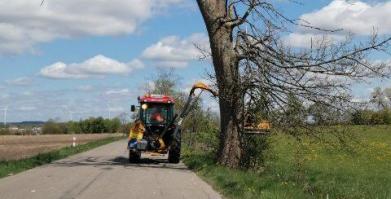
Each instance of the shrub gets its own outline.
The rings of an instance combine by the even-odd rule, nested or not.
[[[371,115],[370,124],[373,125],[379,125],[384,124],[383,115],[381,112],[375,112]]]
[[[383,119],[383,123],[386,124],[391,124],[391,110],[387,109],[386,109],[382,111],[381,114]]]
[[[242,148],[243,152],[241,162],[241,167],[243,168],[256,170],[264,166],[265,154],[265,152],[268,147],[267,136],[261,135],[257,135],[245,134],[243,135],[242,136]]]
[[[64,124],[54,122],[56,121],[50,120],[44,124],[42,128],[42,134],[64,134],[68,133],[68,130],[66,125]]]
[[[9,130],[4,128],[5,129],[0,129],[0,135],[9,135],[10,134]]]
[[[358,110],[354,112],[353,111],[352,118],[352,123],[356,125],[366,125],[371,124],[373,120],[372,119],[373,111],[369,110]]]

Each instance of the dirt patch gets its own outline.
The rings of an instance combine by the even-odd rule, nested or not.
[[[76,137],[76,144],[81,144],[110,137],[116,137],[121,135],[113,134],[78,134],[74,135],[49,135],[27,136],[0,136],[0,160],[16,160],[33,156],[44,152],[48,152],[53,150],[62,148],[67,146],[71,146],[73,141],[73,137]]]

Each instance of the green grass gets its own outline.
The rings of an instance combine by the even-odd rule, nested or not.
[[[227,198],[339,198],[375,198],[384,199],[391,198],[391,126],[378,126],[374,127],[364,126],[348,127],[357,142],[348,143],[353,150],[345,150],[338,148],[332,148],[327,145],[306,138],[300,144],[290,137],[282,134],[272,135],[269,139],[270,148],[267,152],[265,165],[263,169],[255,171],[230,169],[217,165],[213,160],[213,156],[202,152],[186,151],[184,161],[187,165],[219,191]]]
[[[57,150],[45,153],[40,154],[26,159],[9,161],[0,161],[0,178],[1,178],[21,172],[39,166],[61,159],[62,159],[75,154],[87,151],[94,148],[122,139],[122,137],[111,137],[91,142],[73,147],[67,147]]]

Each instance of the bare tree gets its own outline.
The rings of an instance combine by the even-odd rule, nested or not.
[[[371,94],[372,98],[370,101],[372,103],[376,106],[377,109],[382,110],[387,108],[388,106],[387,97],[385,91],[383,91],[380,87],[376,87]]]
[[[198,5],[201,12],[209,35],[211,52],[216,80],[219,91],[219,99],[221,123],[220,143],[218,155],[218,160],[221,164],[231,167],[238,167],[243,153],[241,149],[241,136],[243,124],[247,109],[246,106],[259,101],[261,96],[269,109],[278,115],[283,115],[291,97],[308,104],[317,103],[341,109],[340,103],[349,101],[349,84],[364,78],[377,77],[386,77],[389,73],[389,68],[385,63],[372,62],[367,59],[371,52],[387,52],[391,38],[381,38],[375,33],[365,43],[354,40],[353,35],[348,35],[344,41],[336,42],[328,40],[326,36],[318,40],[314,40],[309,48],[293,48],[283,42],[283,37],[297,27],[320,33],[324,35],[335,34],[339,30],[329,30],[316,27],[298,20],[293,20],[283,15],[273,4],[271,0],[197,0]]]
[[[171,69],[158,69],[158,71],[155,77],[145,85],[145,89],[144,90],[149,93],[165,95],[173,95],[176,93],[177,85],[180,80],[180,77],[175,73],[174,69],[170,68]]]

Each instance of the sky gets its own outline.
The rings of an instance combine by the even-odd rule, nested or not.
[[[208,39],[203,21],[195,1],[189,0],[47,0],[41,6],[41,0],[0,0],[0,109],[8,107],[7,122],[28,121],[44,121],[55,118],[62,121],[75,120],[96,116],[110,117],[129,112],[130,105],[137,103],[137,96],[143,95],[145,86],[154,78],[159,70],[173,68],[181,78],[179,85],[180,89],[186,89],[195,82],[206,78],[208,72],[213,70],[209,60],[199,60],[202,55],[197,47],[208,50]],[[302,5],[283,0],[276,0],[275,4],[287,16],[308,21],[312,24],[327,28],[339,27],[360,36],[367,36],[375,27],[381,35],[391,34],[391,20],[384,20],[391,18],[391,1],[382,1],[302,0]],[[306,47],[311,39],[320,36],[298,28],[283,39],[295,47]],[[377,80],[370,83],[352,85],[352,93],[358,99],[367,98],[374,86],[391,87],[391,80]],[[213,100],[205,99],[214,111],[217,106]],[[389,59],[386,55],[378,58],[385,61]],[[0,113],[0,122],[4,116]]]

